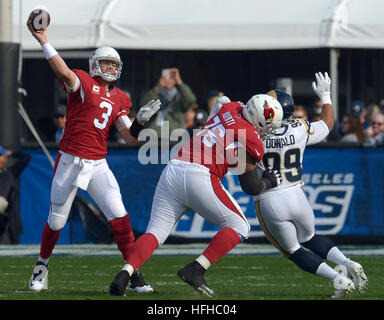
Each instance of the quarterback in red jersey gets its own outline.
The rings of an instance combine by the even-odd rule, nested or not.
[[[31,22],[27,22],[28,29],[41,45],[45,56],[51,68],[62,81],[68,97],[65,131],[59,146],[59,152],[56,160],[51,188],[49,217],[43,231],[39,257],[29,283],[30,290],[38,292],[47,287],[48,262],[59,236],[60,231],[66,223],[78,188],[86,190],[95,201],[106,217],[111,227],[115,241],[125,261],[134,242],[134,235],[131,228],[130,218],[125,209],[118,184],[106,161],[108,132],[113,123],[126,142],[131,145],[136,143],[139,132],[144,128],[144,124],[160,107],[160,100],[150,101],[138,111],[136,118],[132,123],[128,117],[128,112],[132,104],[128,96],[111,83],[120,77],[122,66],[122,62],[116,50],[110,47],[100,47],[93,52],[89,59],[89,73],[79,70],[71,70],[53,47],[47,40],[47,30],[37,32],[31,27]],[[152,287],[146,284],[137,269],[131,281],[131,289],[138,292],[148,292],[153,291]]]
[[[210,297],[216,295],[204,279],[204,272],[219,259],[225,255],[243,240],[248,237],[250,227],[240,207],[235,200],[223,186],[220,181],[231,167],[243,173],[256,168],[256,163],[261,161],[264,153],[262,141],[260,135],[266,133],[271,127],[280,127],[283,113],[280,103],[274,98],[265,94],[253,96],[245,106],[239,102],[230,102],[227,97],[219,98],[215,107],[216,113],[212,114],[210,118],[201,131],[191,138],[190,143],[186,144],[164,169],[158,182],[153,200],[150,220],[145,234],[137,239],[123,268],[116,275],[110,286],[110,295],[123,295],[130,279],[134,272],[138,268],[149,258],[159,245],[163,244],[169,235],[175,224],[187,211],[192,210],[219,227],[220,231],[214,236],[206,249],[196,260],[179,270],[178,275],[181,279],[200,293]],[[277,186],[279,177],[277,172],[266,170],[259,184]]]

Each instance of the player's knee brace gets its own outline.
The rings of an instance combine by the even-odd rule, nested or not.
[[[313,253],[302,248],[300,248],[290,255],[289,259],[295,263],[298,267],[305,271],[315,274],[319,266],[323,261],[319,256]]]
[[[309,249],[314,253],[322,258],[322,259],[326,259],[327,255],[331,248],[333,248],[335,245],[331,239],[325,236],[317,235],[316,234],[308,241],[301,244],[306,248]]]

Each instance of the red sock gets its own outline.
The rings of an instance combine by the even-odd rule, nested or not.
[[[60,230],[55,231],[50,228],[48,223],[46,223],[42,234],[42,240],[40,250],[40,256],[45,259],[49,258],[57,242],[59,236]]]
[[[122,254],[125,261],[127,260],[129,252],[133,245],[135,238],[131,227],[129,214],[128,214],[123,217],[110,220],[109,223],[111,227],[113,233],[114,239],[118,247]]]
[[[129,257],[126,261],[126,263],[132,265],[135,270],[141,266],[147,260],[148,260],[159,245],[157,238],[153,234],[149,233],[146,233],[139,237],[136,241],[130,253]]]
[[[224,256],[237,245],[241,242],[240,236],[233,229],[229,227],[225,227],[218,232],[212,239],[208,247],[202,254],[213,264],[218,260]]]

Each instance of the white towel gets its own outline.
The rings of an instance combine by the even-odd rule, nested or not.
[[[75,157],[75,159],[74,163],[79,165],[78,166],[80,167],[80,171],[77,176],[77,177],[74,182],[73,185],[78,187],[84,190],[86,190],[91,179],[94,165],[94,161],[92,160],[82,159],[78,157]]]

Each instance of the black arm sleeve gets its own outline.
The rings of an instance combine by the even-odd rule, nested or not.
[[[268,181],[260,176],[257,169],[254,170],[240,175],[239,174],[239,179],[240,185],[243,191],[248,194],[251,195],[255,195],[259,194],[263,192],[269,187],[268,185]]]

